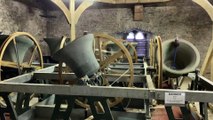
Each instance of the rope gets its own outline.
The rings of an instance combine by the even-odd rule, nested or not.
[[[111,86],[119,80],[121,80],[119,79],[125,75],[125,74],[129,72],[129,69],[127,70],[118,78],[111,84],[109,85]]]
[[[176,58],[177,52],[177,48],[176,46],[174,52],[173,65],[174,69],[176,69]]]

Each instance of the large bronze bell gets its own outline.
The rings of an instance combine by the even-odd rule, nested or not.
[[[56,61],[60,61],[64,62],[71,68],[78,78],[81,78],[87,75],[88,76],[90,77],[91,76],[95,73],[97,72],[100,67],[98,62],[95,57],[93,50],[94,35],[92,34],[88,34],[84,36],[77,39],[72,42],[70,42],[64,46],[65,47],[61,49],[54,54],[53,57]]]
[[[26,55],[26,54],[30,48],[34,46],[34,44],[32,40],[31,40],[27,37],[21,36],[19,36],[15,38],[16,44],[16,48],[13,42],[12,40],[6,48],[3,58],[4,61],[16,62],[17,63],[19,59],[20,64],[21,63],[23,63],[24,59]],[[0,35],[0,44],[2,48],[4,46],[3,43],[9,36],[7,35]],[[16,50],[17,48],[17,52]],[[18,60],[17,58],[18,56]]]
[[[48,44],[50,51],[51,56],[55,53],[60,49],[61,44],[66,44],[67,41],[69,41],[69,39],[68,37],[64,43],[61,42],[63,42],[62,39],[64,38],[44,38],[44,41]]]
[[[166,76],[171,77],[176,77],[195,71],[198,66],[200,62],[200,56],[199,52],[195,46],[191,43],[185,40],[181,39],[174,39],[172,40],[168,40],[164,41],[162,45],[163,61],[163,69],[165,73]]]

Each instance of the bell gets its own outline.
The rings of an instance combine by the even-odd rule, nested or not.
[[[100,67],[98,62],[95,57],[93,49],[93,45],[94,39],[95,39],[93,34],[88,34],[86,35],[66,44],[63,48],[58,51],[53,55],[53,59],[54,59],[57,61],[65,62],[73,71],[79,79],[87,75],[89,77],[96,73]]]
[[[13,41],[10,42],[6,48],[3,58],[4,61],[16,62],[16,64],[19,59],[20,64],[21,63],[23,63],[25,57],[27,52],[28,52],[30,48],[34,46],[34,42],[28,38],[23,36],[19,36],[15,38],[16,44],[16,48],[15,47]],[[4,46],[3,42],[7,40],[6,39],[10,36],[6,35],[0,35],[0,44],[2,48]],[[17,48],[17,53],[16,51],[15,48],[16,50]],[[18,56],[18,58],[17,60],[17,56]],[[15,55],[17,54],[19,55]]]
[[[191,43],[185,40],[181,39],[175,39],[171,40],[168,40],[163,42],[162,44],[163,62],[163,71],[165,72],[165,76],[172,77],[178,77],[185,74],[195,71],[198,66],[200,62],[200,56],[199,52],[195,46]]]
[[[51,56],[59,50],[61,45],[62,44],[66,44],[67,40],[68,41],[70,40],[67,38],[64,43],[61,42],[63,42],[62,39],[64,38],[44,38],[44,41],[48,44],[50,51]]]

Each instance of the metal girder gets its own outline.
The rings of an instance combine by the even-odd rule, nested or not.
[[[140,99],[149,99],[164,100],[165,98],[165,93],[172,92],[185,93],[186,95],[185,101],[190,101],[209,102],[213,102],[213,92],[211,91],[201,91],[181,90],[161,89],[157,89],[139,88],[119,87],[98,86],[79,86],[61,85],[41,84],[20,83],[0,83],[0,92],[15,92],[36,93],[52,94],[65,95],[82,96],[86,96],[115,97],[133,98]]]
[[[0,82],[0,83],[4,83],[8,82],[13,83],[23,83],[28,82],[33,78],[34,74],[39,73],[37,74],[45,72],[48,73],[52,73],[57,65],[49,67],[39,70],[38,70],[34,72],[21,75],[8,79],[5,80]]]
[[[92,96],[111,97],[121,97],[132,98],[149,99],[149,94],[148,96],[149,90],[146,88],[137,88],[119,87],[113,87],[95,86],[79,86],[61,85],[43,84],[39,84],[21,83],[0,83],[0,92],[6,92],[4,91],[12,92],[16,92],[35,93],[56,94],[60,95],[64,95],[83,96]]]
[[[58,75],[59,77],[58,73],[34,73],[33,78],[37,79],[50,80],[54,80],[58,79]],[[75,81],[77,78],[74,73],[63,73],[62,76],[63,80],[68,81]],[[145,81],[146,77],[145,75],[135,75],[134,83],[142,82]],[[106,74],[108,75],[104,75],[106,76],[108,81],[111,82],[112,82],[116,79],[117,79],[119,74]],[[118,80],[121,82],[127,82],[129,77],[129,75],[125,76],[123,76],[122,79]]]
[[[186,101],[204,102],[213,102],[213,92],[211,91],[200,91],[184,90],[178,90],[162,89],[157,89],[153,90],[153,91],[155,95],[154,99],[155,97],[158,100],[163,100],[165,99],[165,95],[166,91],[168,93],[174,92],[183,93],[187,94],[184,96],[186,97],[185,100]]]
[[[49,84],[45,84],[25,83],[28,82],[33,78],[36,79],[43,79],[41,78],[37,78],[33,75],[40,74],[40,75],[44,73],[41,72],[46,72],[51,74],[52,70],[53,72],[55,68],[55,66],[51,66],[51,67],[46,68],[35,72],[26,74],[16,77],[3,81],[0,82],[0,93],[5,92],[12,92],[33,93],[53,94],[62,95],[83,96],[105,97],[121,97],[128,98],[145,99],[149,99],[164,100],[165,98],[165,93],[172,92],[174,92],[185,93],[186,97],[186,101],[210,102],[213,102],[213,92],[211,91],[202,91],[182,90],[160,89],[155,89],[151,76],[147,75],[146,74],[146,79],[147,87],[149,88],[143,88],[121,87],[99,86],[81,86],[61,85]],[[199,76],[199,82],[208,84],[208,85],[210,89],[213,84],[209,80],[201,76]],[[138,81],[143,77],[138,76]],[[73,75],[70,76],[73,77]]]

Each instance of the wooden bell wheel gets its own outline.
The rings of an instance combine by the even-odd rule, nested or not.
[[[162,52],[162,41],[160,36],[156,36],[155,38],[150,41],[150,65],[153,66],[154,66],[157,71],[157,86],[158,88],[162,88],[163,74],[163,69],[162,71],[163,67]]]
[[[127,44],[127,49],[130,50],[130,53],[132,57],[134,63],[137,63],[138,61],[138,57],[137,52],[135,48],[131,43],[127,43],[128,45]]]
[[[125,87],[131,87],[133,86],[134,76],[134,71],[132,58],[128,50],[123,44],[123,43],[113,37],[109,35],[103,34],[95,34],[95,42],[97,43],[98,47],[97,47],[99,52],[98,53],[99,56],[98,57],[100,60],[100,65],[101,69],[100,70],[104,73],[105,71],[104,79],[107,80],[105,69],[106,68],[111,64],[116,62],[117,60],[118,59],[123,56],[126,58],[127,58],[129,64],[129,68],[128,72],[121,74],[115,74],[113,75],[118,77],[118,78],[125,75],[125,74],[129,73],[129,80],[127,82],[127,86]],[[101,46],[103,42],[107,42],[110,41],[116,44],[120,49],[120,50],[110,56],[104,57],[103,54]],[[115,100],[108,103],[112,107],[116,105],[122,101],[124,99],[122,98],[115,98]],[[111,84],[107,81],[104,81],[106,82],[105,85],[107,85],[114,86],[112,85],[114,82]]]
[[[6,35],[1,35],[0,40],[1,38],[0,55],[0,70],[1,68],[0,76],[0,80],[8,79],[9,78],[35,70],[43,68],[43,61],[41,49],[38,43],[34,37],[28,33],[24,32],[17,32],[8,36]],[[11,70],[15,73],[11,75],[7,75],[8,71],[12,71]]]
[[[133,63],[137,63],[138,61],[138,57],[137,52],[135,48],[132,43],[129,42],[125,40],[121,39],[115,39],[118,41],[122,43],[124,43],[122,44],[126,47],[130,54],[132,58],[133,62]],[[102,43],[101,48],[102,50],[106,50],[105,52],[107,52],[107,49],[106,51],[107,46],[113,43],[114,45],[114,42],[110,41],[102,41],[101,45]],[[115,44],[118,49],[121,48],[119,46]],[[119,51],[117,50],[118,51],[113,51],[115,52]],[[127,58],[122,58],[125,59]],[[125,55],[124,57],[126,57]]]
[[[134,71],[132,58],[129,52],[126,47],[121,43],[123,42],[120,42],[113,37],[109,35],[103,34],[95,34],[95,42],[97,43],[98,47],[98,52],[99,50],[98,55],[99,55],[98,57],[100,60],[100,69],[102,70],[107,67],[111,64],[116,62],[116,59],[119,59],[119,57],[124,56],[127,58],[129,65],[129,71],[130,79],[128,81],[128,87],[129,87],[133,86],[134,76]],[[105,41],[110,41],[116,44],[120,49],[120,50],[110,56],[107,56],[106,59],[103,55],[103,52],[100,50],[102,50],[101,45],[103,42],[107,42]]]
[[[0,35],[0,71],[1,69],[0,76],[0,81],[3,80],[23,74],[29,72],[43,68],[43,61],[41,49],[38,43],[35,38],[31,35],[27,33],[23,32],[17,32],[7,36],[9,35]],[[18,99],[16,103],[18,102],[16,108],[21,114],[20,106],[21,108],[23,103],[19,103]],[[0,105],[5,106],[6,106],[5,102],[0,97]],[[20,98],[25,93],[17,93],[17,99]],[[16,94],[12,93],[10,95],[11,97],[16,96]],[[33,98],[34,94],[32,94],[31,96],[30,94],[30,99]]]
[[[150,66],[154,66],[154,40],[152,39],[150,39],[149,48],[149,53],[150,61],[149,62]]]
[[[125,46],[124,47],[123,43],[113,37],[109,35],[103,34],[95,34],[95,36],[94,49],[98,48],[98,56],[97,56],[100,61],[99,60],[100,66],[100,72],[101,70],[103,74],[104,72],[104,82],[103,84],[107,86],[112,86],[114,82],[110,85],[109,81],[107,81],[107,79],[105,69],[106,68],[111,64],[116,62],[116,59],[118,59],[123,56],[124,56],[127,58],[129,65],[128,75],[127,75],[129,78],[125,87],[131,87],[133,86],[134,76],[134,71],[132,58],[129,52]],[[115,53],[112,55],[105,58],[102,50],[102,46],[105,42],[109,42],[110,41],[114,43],[118,46],[119,46],[120,50]],[[114,98],[109,100],[109,106],[112,107],[122,102],[123,98]],[[76,99],[76,104],[80,106],[85,108],[89,108],[89,105],[85,102],[87,101],[82,102],[82,100]],[[118,78],[123,76],[128,73],[124,73],[126,74],[117,74],[111,75],[118,77]],[[101,109],[101,105],[99,103],[96,106],[99,108],[97,109]]]

